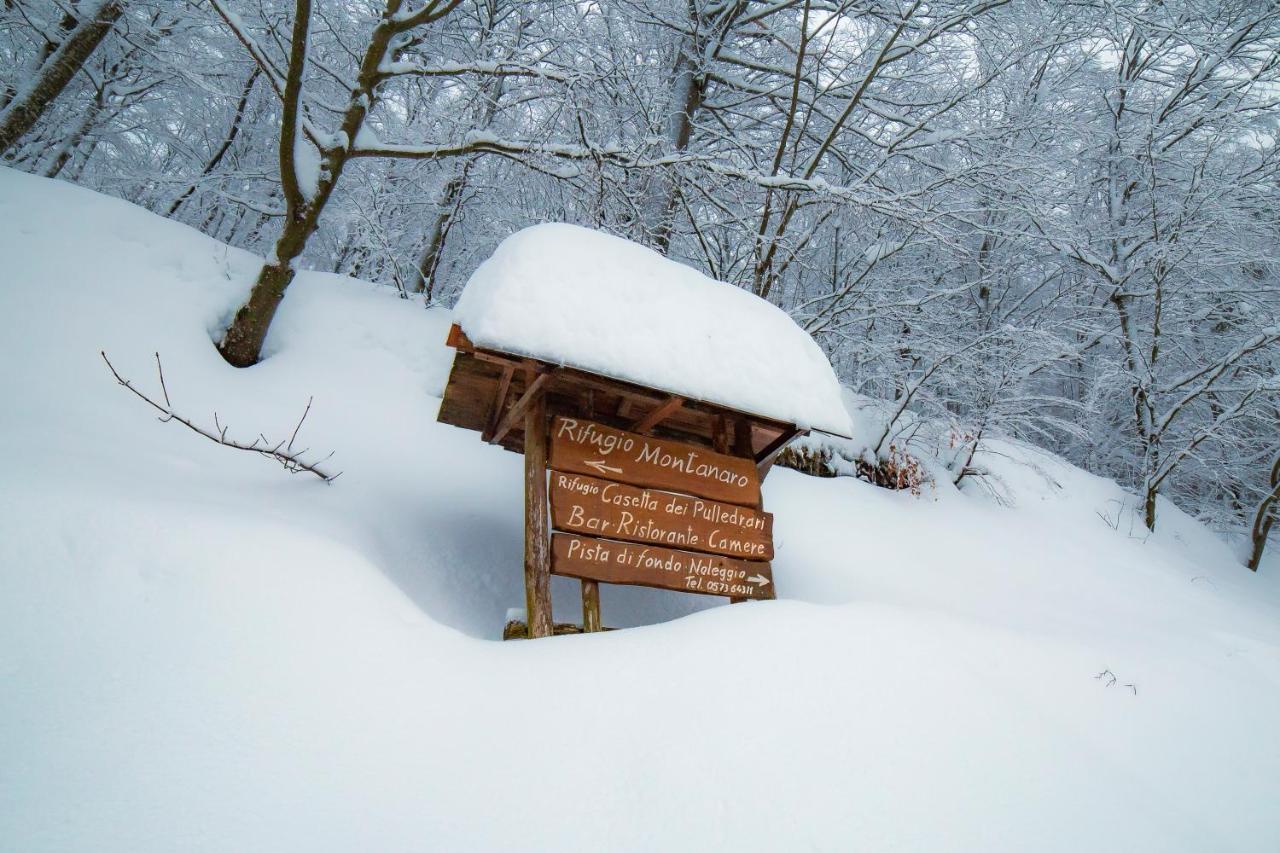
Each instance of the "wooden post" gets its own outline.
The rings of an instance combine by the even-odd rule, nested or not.
[[[583,579],[580,581],[582,608],[582,627],[584,633],[601,631],[600,595],[599,584],[596,580]],[[586,417],[594,420],[596,416],[595,397],[594,389],[588,388],[586,394],[583,407]]]
[[[550,550],[547,487],[547,416],[545,395],[539,389],[525,407],[524,422],[525,502],[525,561],[526,611],[530,638],[548,637],[553,634],[552,604],[550,589]]]
[[[734,454],[740,456],[754,458],[754,451],[751,420],[743,417],[738,417],[734,425]]]
[[[599,586],[598,581],[583,579],[581,585],[583,612],[583,632],[596,632],[601,630],[600,599]]]
[[[715,414],[712,423],[712,435],[714,448],[718,453],[730,453],[729,421],[723,414]],[[730,603],[735,604],[750,600],[744,597],[730,596]]]

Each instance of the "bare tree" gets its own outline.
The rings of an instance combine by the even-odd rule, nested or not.
[[[99,0],[84,8],[62,42],[47,57],[35,72],[33,78],[25,88],[17,89],[0,112],[0,156],[4,156],[31,129],[102,42],[123,13],[125,6],[124,0]]]
[[[356,158],[371,157],[434,160],[487,153],[511,157],[542,154],[562,159],[583,160],[596,156],[589,148],[573,145],[539,144],[521,140],[499,139],[484,133],[467,133],[460,141],[425,145],[387,144],[366,129],[366,122],[380,101],[380,91],[389,81],[406,78],[465,75],[554,78],[562,75],[555,67],[517,63],[434,64],[398,57],[416,44],[415,31],[439,21],[454,12],[462,0],[431,0],[419,8],[406,10],[404,0],[388,0],[362,51],[354,82],[347,87],[336,131],[325,131],[310,117],[322,109],[310,106],[306,93],[309,36],[312,13],[310,0],[297,0],[285,70],[278,70],[267,51],[222,0],[213,0],[214,7],[261,67],[282,99],[282,120],[278,148],[279,167],[285,206],[282,227],[271,259],[263,266],[246,302],[239,308],[219,344],[220,353],[234,366],[249,366],[257,362],[271,321],[295,273],[298,260],[318,226],[321,215],[348,164]]]

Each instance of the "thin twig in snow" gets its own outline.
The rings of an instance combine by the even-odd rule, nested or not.
[[[227,437],[228,427],[222,424],[216,410],[213,414],[214,430],[210,431],[173,411],[159,354],[155,354],[158,376],[164,399],[162,404],[135,388],[131,382],[120,375],[104,352],[100,351],[101,356],[119,385],[125,388],[144,401],[163,416],[158,419],[163,423],[177,421],[194,432],[220,445],[251,452],[277,461],[290,473],[308,472],[329,483],[337,479],[341,472],[330,474],[319,466],[333,457],[333,452],[316,462],[307,462],[302,457],[307,453],[306,449],[296,452],[292,451],[293,444],[311,408],[313,398],[309,398],[307,405],[287,443],[283,440],[273,445],[261,432],[250,445]]]

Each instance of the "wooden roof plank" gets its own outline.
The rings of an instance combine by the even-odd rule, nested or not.
[[[559,365],[497,350],[476,347],[455,323],[451,328],[446,343],[460,352],[467,352],[479,360],[501,365],[512,363],[522,366],[530,362],[538,364],[544,370],[556,370],[561,379],[570,380],[617,395],[630,395],[638,402],[653,404],[668,400],[672,392],[649,388],[624,380],[565,365]],[[795,427],[794,425],[765,416],[732,408],[724,405],[691,398],[683,397],[683,408],[703,411],[710,414],[723,413],[746,416],[759,424],[781,430]]]

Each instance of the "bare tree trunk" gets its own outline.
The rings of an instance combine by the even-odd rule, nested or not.
[[[65,180],[71,183],[78,183],[99,145],[100,139],[94,136],[90,141],[83,155],[78,161],[73,160],[66,176]]]
[[[309,144],[302,139],[301,103],[311,11],[310,0],[299,0],[296,4],[287,76],[283,96],[283,113],[278,152],[282,187],[286,203],[284,225],[271,258],[265,262],[245,303],[240,306],[219,345],[220,354],[233,366],[248,367],[258,362],[267,332],[287,288],[295,274],[294,263],[304,251],[307,241],[316,228],[320,212],[332,189],[332,181],[324,187],[317,186],[308,197],[299,183],[298,147]]]
[[[1154,531],[1156,522],[1159,490],[1158,486],[1152,485],[1149,481],[1144,488],[1144,523],[1149,530]]]
[[[64,141],[58,147],[56,156],[43,175],[48,178],[54,178],[58,176],[78,150],[89,130],[93,127],[102,111],[105,92],[100,90],[92,105],[86,112],[81,122],[74,132]]]
[[[1271,490],[1259,504],[1252,527],[1251,534],[1252,546],[1250,556],[1246,565],[1253,571],[1258,571],[1271,529],[1276,519],[1278,506],[1280,506],[1280,452],[1278,452],[1272,466],[1269,481]]]
[[[302,170],[308,167],[298,162],[297,153],[311,142],[306,139],[302,102],[312,0],[296,0],[289,60],[282,101],[283,107],[278,153],[282,191],[286,209],[283,228],[270,258],[265,262],[245,303],[239,308],[217,348],[231,365],[244,368],[258,362],[268,329],[294,275],[296,263],[317,228],[322,213],[351,157],[353,146],[376,99],[376,89],[382,74],[380,68],[393,37],[424,22],[431,22],[449,13],[456,4],[439,7],[432,3],[408,17],[398,16],[402,0],[387,0],[386,10],[372,33],[342,117],[339,136],[345,142],[320,149],[321,168],[304,177]]]
[[[237,367],[248,367],[258,362],[268,329],[288,286],[294,277],[292,263],[300,253],[308,235],[298,223],[290,221],[277,244],[277,250],[285,243],[297,246],[296,254],[286,260],[277,260],[264,264],[246,302],[240,307],[219,346],[219,350],[230,364]]]
[[[702,106],[706,91],[706,78],[701,74],[698,60],[694,55],[702,47],[692,34],[684,37],[679,45],[673,75],[675,83],[672,95],[673,105],[668,118],[667,135],[671,153],[682,154],[687,150],[692,134],[694,116]],[[677,175],[660,172],[653,177],[658,185],[656,197],[651,207],[652,215],[657,217],[653,239],[654,248],[664,255],[669,251],[679,188]]]
[[[209,160],[203,169],[200,176],[174,201],[166,213],[167,217],[172,217],[198,188],[200,179],[206,177],[216,169],[239,135],[252,89],[260,74],[260,68],[255,67],[244,85],[241,96],[238,102],[230,128],[222,144]]]
[[[427,243],[419,259],[415,279],[410,292],[423,294],[427,303],[432,299],[435,285],[435,276],[448,234],[458,210],[458,201],[466,182],[470,164],[466,165],[461,173],[450,179],[443,190],[440,205],[440,211],[430,229]]]
[[[95,9],[86,13],[69,35],[38,71],[33,85],[16,95],[0,114],[0,157],[11,150],[20,138],[32,128],[50,104],[65,88],[110,31],[124,10],[124,0],[105,0]]]
[[[77,24],[77,19],[74,13],[80,0],[70,0],[69,6],[59,21],[57,32],[52,38],[46,38],[38,54],[24,72],[34,75],[47,61]],[[0,110],[6,108],[18,92],[18,83],[26,74],[17,74],[14,79],[3,84],[3,92],[0,92]],[[6,10],[13,7],[10,0],[5,5]]]
[[[428,239],[419,260],[410,292],[423,294],[425,302],[430,303],[434,294],[437,273],[450,230],[456,222],[461,211],[462,199],[475,159],[467,158],[457,173],[450,178],[443,189],[438,207],[439,211],[428,233]],[[505,88],[505,78],[495,76],[482,84],[476,102],[481,105],[476,112],[473,124],[477,130],[487,130],[492,124],[497,113],[500,98]],[[483,45],[489,43],[494,30],[496,6],[490,4],[484,32],[481,37]],[[516,46],[521,43],[526,29],[533,21],[527,14],[521,13],[514,40]],[[491,59],[499,59],[499,53],[492,53]]]

